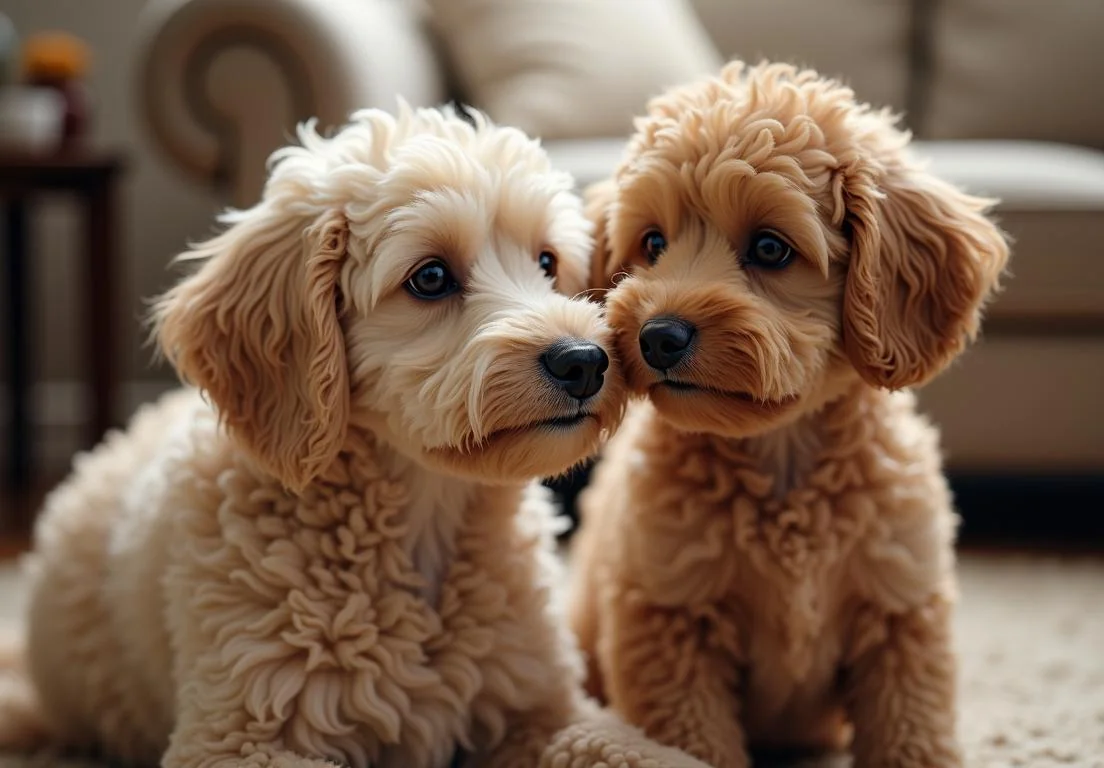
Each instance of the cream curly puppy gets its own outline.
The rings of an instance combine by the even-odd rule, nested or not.
[[[0,689],[0,746],[27,746],[40,736],[75,748],[100,746],[118,760],[167,766],[447,766],[459,750],[467,765],[698,765],[587,704],[581,692],[582,666],[550,596],[560,576],[552,552],[550,503],[528,479],[561,471],[590,454],[623,414],[624,386],[606,351],[611,340],[597,305],[567,297],[583,288],[592,240],[570,177],[554,171],[539,146],[516,130],[492,126],[481,115],[403,108],[397,117],[365,110],[331,139],[303,127],[299,145],[278,152],[260,204],[228,217],[229,228],[187,255],[202,265],[156,304],[156,329],[162,348],[184,377],[200,388],[170,394],[77,463],[74,475],[50,496],[36,530],[25,667],[10,669]]]
[[[1005,238],[985,214],[989,205],[931,176],[911,158],[893,117],[857,102],[850,90],[817,74],[778,64],[730,64],[720,75],[672,91],[650,103],[615,177],[589,192],[588,208],[601,227],[594,283],[618,283],[605,300],[630,389],[647,397],[612,440],[582,501],[583,523],[575,557],[573,624],[589,657],[591,689],[650,735],[722,768],[748,765],[748,747],[822,750],[851,746],[858,767],[949,768],[961,762],[955,734],[955,667],[949,625],[955,593],[953,541],[956,524],[934,427],[919,415],[908,387],[928,381],[952,361],[978,329],[981,309],[1009,258]]]

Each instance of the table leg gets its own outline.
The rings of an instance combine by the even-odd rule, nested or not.
[[[105,431],[114,425],[114,410],[117,387],[115,357],[115,329],[113,321],[115,283],[116,211],[114,185],[108,181],[90,188],[86,196],[86,239],[88,250],[88,277],[86,343],[93,398],[92,418],[88,426],[87,444],[91,447],[101,440]]]
[[[33,466],[30,439],[29,397],[30,353],[29,337],[30,321],[26,292],[29,288],[27,277],[28,216],[27,205],[24,200],[8,200],[5,206],[8,272],[7,279],[8,293],[6,325],[7,333],[9,401],[8,418],[9,483],[14,490],[23,491],[29,487]]]

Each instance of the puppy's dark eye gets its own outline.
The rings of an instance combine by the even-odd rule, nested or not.
[[[753,236],[749,244],[746,260],[749,264],[770,269],[781,269],[790,263],[794,256],[794,251],[787,243],[778,236],[769,232],[762,232]]]
[[[545,250],[540,253],[538,257],[538,264],[547,276],[554,279],[557,273],[557,258],[551,251]]]
[[[447,297],[458,290],[459,284],[453,277],[444,262],[438,259],[433,259],[420,266],[417,271],[403,284],[407,291],[416,298],[427,300],[435,300]]]
[[[642,250],[649,263],[654,265],[659,258],[666,249],[668,244],[666,239],[662,233],[654,229],[646,232],[643,237],[641,243]]]

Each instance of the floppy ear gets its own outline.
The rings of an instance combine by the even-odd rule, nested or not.
[[[845,204],[852,237],[851,252],[843,310],[843,338],[848,355],[863,378],[873,385],[895,389],[922,384],[944,369],[977,333],[982,307],[995,289],[1008,258],[1008,245],[1000,229],[984,215],[994,202],[972,197],[922,170],[896,165],[876,172],[864,168],[844,182]]]
[[[201,268],[162,297],[155,307],[155,324],[162,349],[184,379],[202,388],[217,406],[220,418],[230,433],[260,464],[293,490],[301,490],[334,460],[345,438],[350,398],[344,343],[338,316],[338,278],[346,248],[347,228],[343,215],[330,211],[311,221],[267,202],[241,214],[232,227],[182,258],[206,258]]]
[[[613,258],[608,229],[612,206],[616,197],[617,185],[613,179],[607,179],[590,185],[584,192],[584,213],[594,226],[594,245],[590,262],[589,287],[600,299],[604,299],[604,292],[613,286],[613,276],[618,270]]]

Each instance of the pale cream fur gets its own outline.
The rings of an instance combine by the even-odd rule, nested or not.
[[[851,746],[858,768],[950,768],[961,763],[955,732],[955,668],[948,621],[955,595],[953,544],[956,524],[935,430],[918,412],[908,387],[924,383],[945,368],[977,332],[980,313],[1009,257],[1004,236],[984,214],[991,202],[970,197],[930,175],[908,154],[908,137],[889,115],[859,103],[840,83],[778,63],[747,67],[737,61],[714,77],[675,89],[651,102],[614,177],[589,190],[587,209],[600,228],[591,281],[599,288],[617,284],[604,298],[631,389],[644,396],[609,445],[582,500],[582,527],[574,552],[573,624],[588,658],[590,689],[650,735],[723,768],[746,767],[750,750],[830,750]],[[645,321],[675,315],[697,328],[688,354],[665,374],[647,364],[637,337]],[[752,234],[768,230],[782,237],[798,254],[790,265],[774,271],[747,261]],[[650,264],[643,236],[652,229],[666,235],[667,249]]]
[[[140,410],[128,427],[76,461],[73,475],[51,494],[36,527],[25,660],[14,650],[0,681],[0,747],[26,747],[43,737],[71,748],[101,748],[115,760],[167,766],[447,766],[459,749],[470,766],[698,765],[695,760],[653,743],[582,697],[582,664],[550,594],[562,577],[552,550],[553,507],[531,477],[561,472],[593,451],[622,415],[625,390],[614,362],[599,393],[573,403],[542,374],[538,356],[555,340],[574,337],[608,347],[609,333],[595,304],[570,297],[584,286],[591,236],[570,178],[551,169],[542,149],[519,132],[444,111],[401,107],[398,116],[367,110],[329,139],[304,126],[299,144],[278,152],[262,199],[254,208],[227,216],[228,229],[189,252],[199,267],[156,303],[155,330],[166,355],[192,385]],[[420,301],[402,288],[411,273],[433,256],[446,260],[462,291],[437,302]],[[538,264],[538,253],[551,250],[559,259],[554,281]],[[578,414],[582,419],[569,426],[539,423]]]

